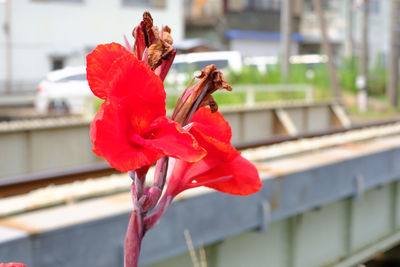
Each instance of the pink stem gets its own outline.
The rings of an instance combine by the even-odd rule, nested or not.
[[[136,185],[138,185],[138,178],[136,174],[134,174],[135,181],[132,184],[132,191],[131,191],[133,203],[133,210],[131,214],[126,234],[124,256],[125,260],[124,265],[126,267],[137,267],[138,263],[142,239],[144,235],[143,218],[142,211],[141,207],[139,203],[140,194],[137,190]]]
[[[173,199],[173,196],[168,195],[164,194],[156,207],[155,211],[151,214],[149,215],[144,218],[144,230],[145,232],[152,228],[158,221],[164,213],[167,210]]]
[[[153,184],[148,191],[144,190],[144,185],[146,177],[146,172],[141,172],[141,177],[138,177],[138,173],[135,171],[130,171],[129,174],[133,181],[131,194],[133,203],[133,210],[131,214],[126,234],[124,255],[125,259],[125,267],[137,267],[139,258],[142,239],[146,231],[144,224],[144,217],[148,211],[154,208],[159,199],[165,183],[168,166],[168,157],[164,156],[157,162],[156,171]],[[165,201],[160,201],[159,206],[167,206]],[[161,217],[162,213],[161,212],[157,220]]]
[[[157,162],[156,167],[154,180],[153,185],[158,187],[162,191],[165,184],[167,171],[168,169],[168,157],[164,156],[159,160]]]
[[[141,243],[143,236],[143,223],[141,215],[138,210],[134,210],[131,214],[126,234],[125,245],[125,252],[124,250],[125,258],[125,262],[124,267],[137,267],[140,253]]]

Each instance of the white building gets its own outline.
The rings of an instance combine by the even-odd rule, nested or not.
[[[67,65],[85,65],[85,57],[97,44],[111,42],[123,43],[123,34],[133,43],[132,30],[141,20],[143,11],[149,9],[154,19],[155,25],[167,25],[171,27],[173,37],[177,42],[183,38],[184,32],[183,8],[181,0],[49,0],[0,0],[0,21],[6,24],[7,16],[7,6],[5,2],[9,1],[11,53],[11,79],[13,92],[24,90],[34,90],[37,83],[48,71]],[[4,85],[7,78],[7,54],[9,50],[6,45],[7,41],[6,31],[2,29],[0,36],[0,93],[4,92]]]
[[[359,55],[361,51],[361,14],[360,3],[363,1],[355,0],[331,0],[325,1],[324,14],[327,25],[328,34],[330,41],[334,44],[337,49],[338,55],[344,55],[346,43],[346,35],[348,19],[347,15],[350,7],[353,26],[352,28],[353,46],[354,54]],[[369,62],[370,66],[374,65],[378,59],[382,59],[386,61],[389,48],[391,5],[392,1],[376,0],[368,0],[368,7],[369,16],[368,23],[368,46]],[[307,45],[315,50],[319,49],[321,40],[320,33],[320,29],[316,15],[313,9],[311,0],[306,0],[305,3],[304,13],[301,21],[300,32],[309,39],[314,41],[314,48],[312,41]],[[304,44],[303,50],[308,48]]]

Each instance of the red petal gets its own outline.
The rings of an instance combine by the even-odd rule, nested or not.
[[[113,102],[106,101],[101,107],[91,124],[91,132],[90,134],[91,140],[94,146],[93,151],[98,155],[103,157],[109,162],[112,167],[124,172],[137,169],[144,166],[153,164],[160,156],[158,153],[142,147],[133,145],[130,139],[130,135],[134,132],[140,130],[141,125],[131,125],[131,118],[135,119],[132,110],[123,105],[116,107],[120,105]],[[146,127],[146,123],[150,124],[149,122],[143,121],[144,128]]]
[[[246,159],[241,156],[237,156],[233,161],[225,162],[220,164],[216,167],[206,173],[194,178],[198,183],[207,183],[208,180],[212,180],[221,177],[232,175],[232,178],[224,181],[216,182],[208,184],[205,184],[205,186],[212,188],[221,192],[226,193],[237,195],[249,195],[257,192],[261,189],[262,185],[258,172],[254,165]]]
[[[9,263],[0,263],[0,267],[26,267],[26,265],[22,263],[19,263],[11,262]]]
[[[109,70],[115,60],[120,57],[126,55],[130,54],[127,49],[120,45],[116,43],[111,43],[109,44],[99,45],[86,57],[87,63],[87,77],[89,85],[93,93],[98,97],[102,99],[106,99],[108,94],[109,88],[106,82],[106,77]]]
[[[207,150],[207,155],[201,160],[192,164],[181,161],[177,161],[170,179],[169,186],[169,195],[175,195],[184,190],[190,188],[190,184],[194,178],[208,172],[222,163],[228,161],[232,160],[240,154],[230,143],[231,134],[231,128],[220,112],[212,113],[210,109],[204,107],[199,109],[194,115],[191,121],[193,123],[190,132],[196,139],[201,147]]]
[[[142,60],[142,56],[144,51],[146,47],[145,38],[141,24],[134,29],[135,37],[134,50],[135,54],[139,60]]]
[[[240,155],[233,160],[227,162],[221,161],[215,165],[216,161],[207,160],[208,156],[197,162],[193,163],[189,163],[179,160],[176,162],[168,184],[167,195],[176,196],[181,192],[188,189],[200,186],[206,186],[217,190],[224,193],[239,195],[249,195],[257,192],[261,189],[262,185],[258,172],[254,165]],[[233,176],[229,179],[225,179],[230,176]]]
[[[146,117],[152,117],[151,121],[160,116],[165,115],[165,101],[166,95],[163,84],[159,77],[153,73],[148,65],[144,62],[131,55],[127,55],[119,58],[115,61],[108,74],[106,79],[110,87],[110,97],[115,101],[126,102],[130,109],[134,109],[136,114],[147,113],[151,115],[143,115]]]
[[[147,128],[145,133],[141,136],[137,135],[133,137],[135,143],[164,155],[177,158],[189,162],[198,161],[206,155],[206,151],[200,147],[192,135],[188,132],[182,129],[182,127],[177,123],[165,117],[159,117]]]
[[[150,124],[157,118],[165,115],[165,92],[161,81],[150,69],[145,63],[137,60],[133,55],[130,54],[116,59],[110,69],[107,75],[106,82],[110,85],[110,89],[108,99],[102,106],[91,125],[91,138],[94,145],[93,151],[98,155],[103,157],[109,162],[111,166],[122,171],[134,170],[144,166],[153,164],[161,155],[156,151],[150,150],[136,144],[132,143],[131,137],[133,134],[142,135]]]
[[[206,149],[209,155],[227,160],[232,159],[240,153],[231,145],[230,141],[232,134],[232,132],[228,122],[224,119],[222,114],[218,112],[212,113],[209,108],[203,107],[198,110],[194,115],[191,121],[193,125],[190,131],[202,147]]]
[[[259,191],[262,185],[256,168],[248,161],[239,155],[241,154],[230,144],[231,130],[229,125],[220,113],[213,113],[207,108],[201,108],[195,114],[192,119],[193,125],[190,131],[202,147],[207,150],[207,155],[200,161],[193,163],[189,163],[182,161],[177,161],[169,181],[167,194],[174,196],[184,190],[198,186],[204,185],[226,193],[238,195],[248,195]]]

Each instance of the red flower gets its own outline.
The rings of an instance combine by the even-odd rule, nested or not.
[[[19,263],[11,262],[9,263],[0,263],[0,267],[26,267],[26,265],[22,263]]]
[[[228,123],[219,112],[211,113],[211,109],[203,107],[196,112],[191,121],[193,124],[190,131],[202,147],[207,150],[207,154],[202,160],[192,163],[177,160],[168,183],[167,195],[174,196],[187,189],[200,186],[206,186],[215,189],[224,193],[239,195],[250,195],[260,190],[262,185],[256,168],[249,161],[242,157],[238,151],[231,145],[230,141],[232,133]]]
[[[111,166],[122,171],[128,171],[151,165],[163,155],[174,157],[191,162],[198,160],[204,156],[206,152],[197,143],[193,136],[181,128],[179,124],[165,117],[165,93],[162,82],[158,76],[154,74],[146,63],[137,59],[134,55],[118,44],[113,43],[99,46],[87,56],[87,70],[89,84],[94,94],[106,100],[96,115],[91,125],[91,140],[94,145],[93,150],[96,154],[105,158]]]

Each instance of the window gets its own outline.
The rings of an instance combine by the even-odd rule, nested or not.
[[[77,81],[84,81],[88,78],[86,78],[86,74],[76,74],[78,75],[73,75],[59,80],[58,82]]]
[[[372,14],[379,14],[380,8],[380,0],[369,0],[368,4],[369,12]]]
[[[56,57],[52,58],[52,70],[56,70],[61,69],[64,67],[65,59],[64,57]]]
[[[279,10],[280,8],[281,0],[244,0],[243,3],[245,9],[252,10]]]

